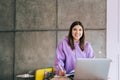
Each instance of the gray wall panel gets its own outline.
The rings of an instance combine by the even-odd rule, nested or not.
[[[16,29],[21,30],[28,29],[26,30],[33,29],[55,29],[56,27],[56,0],[33,0],[35,1],[31,0],[17,0],[16,3],[17,3],[16,8]]]
[[[90,28],[90,29],[92,28],[97,29],[102,28],[106,28],[106,0],[58,0],[58,28],[63,29],[68,29],[70,24],[74,21],[79,20],[84,23],[85,28]]]
[[[14,28],[13,23],[14,25],[13,19],[14,21],[14,2],[13,1],[15,0],[0,0],[0,30],[13,30]]]
[[[33,70],[38,68],[49,67],[53,66],[55,51],[56,43],[55,45],[56,40],[56,36],[55,32],[45,31],[41,32],[17,32],[16,35],[16,40],[15,38],[16,43],[16,47],[15,50],[16,48],[15,64],[15,68],[16,74],[20,73],[24,73],[30,70]]]
[[[4,33],[6,32],[0,32],[0,72],[1,70],[0,75],[0,80],[13,80],[13,57],[14,53],[13,55],[14,51],[14,36],[12,32]]]

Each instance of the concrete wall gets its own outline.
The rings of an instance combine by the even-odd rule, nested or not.
[[[69,27],[73,21],[78,20],[82,22],[85,27],[86,33],[86,40],[88,40],[92,45],[95,52],[96,57],[106,57],[106,0],[1,0],[0,3],[0,55],[0,71],[4,72],[0,74],[0,80],[13,80],[13,79],[17,80],[16,75],[19,74],[25,73],[29,71],[39,69],[37,68],[49,67],[53,66],[56,46],[66,35],[67,37]]]

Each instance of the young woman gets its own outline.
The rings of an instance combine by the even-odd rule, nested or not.
[[[86,41],[85,40],[85,35],[84,28],[81,22],[80,21],[76,21],[71,24],[68,36],[58,44],[56,51],[55,60],[55,68],[57,75],[62,76],[66,75],[64,74],[69,74],[70,72],[74,70],[75,66],[76,59],[79,58],[94,58],[94,53],[90,43]]]

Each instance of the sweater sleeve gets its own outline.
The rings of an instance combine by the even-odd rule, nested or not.
[[[55,61],[54,65],[56,73],[58,74],[59,69],[60,71],[60,66],[65,70],[64,68],[65,56],[63,49],[63,42],[59,43],[59,45],[57,47],[55,57]]]
[[[87,46],[86,49],[87,54],[87,58],[94,58],[95,57],[93,49],[90,43],[87,43],[86,46]]]

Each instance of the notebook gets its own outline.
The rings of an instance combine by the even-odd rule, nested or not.
[[[111,59],[103,58],[96,58],[92,59],[88,58],[81,58],[77,59],[75,67],[74,80],[107,80],[108,76],[109,70]]]

